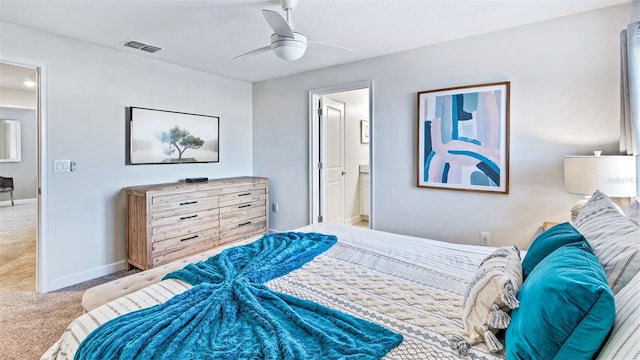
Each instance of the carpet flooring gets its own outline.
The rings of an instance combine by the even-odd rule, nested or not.
[[[85,289],[133,273],[123,271],[45,294],[36,294],[35,289],[36,212],[36,203],[23,203],[13,206],[0,206],[0,359],[6,360],[21,359],[38,359],[61,335],[72,320],[82,314],[81,298]],[[48,241],[55,242],[55,238]]]

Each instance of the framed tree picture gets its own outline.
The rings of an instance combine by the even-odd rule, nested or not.
[[[484,84],[423,91],[418,93],[418,176],[417,183],[418,187],[485,192],[509,194],[509,96],[510,82]]]
[[[215,116],[194,114],[135,107],[129,107],[129,142],[128,163],[133,165],[142,164],[162,164],[219,162],[219,117]]]

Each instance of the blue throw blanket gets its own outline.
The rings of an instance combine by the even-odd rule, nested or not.
[[[229,249],[200,263],[190,265],[164,277],[178,279],[191,283],[194,287],[162,304],[121,316],[104,324],[91,333],[81,344],[76,354],[75,359],[303,359],[379,359],[402,341],[402,336],[378,325],[305,300],[271,290],[264,283],[297,269],[336,243],[336,237],[314,233],[279,233],[266,236],[250,244]]]

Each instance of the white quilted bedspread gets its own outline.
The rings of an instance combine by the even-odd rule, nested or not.
[[[295,230],[337,235],[339,241],[332,248],[298,270],[267,283],[272,289],[310,300],[380,324],[404,336],[404,341],[387,355],[384,359],[413,360],[438,359],[461,359],[459,355],[449,348],[447,338],[452,332],[461,332],[463,328],[461,317],[464,292],[468,281],[473,275],[483,258],[495,249],[484,247],[452,244],[347,226],[327,224],[318,224]],[[116,316],[160,303],[191,286],[176,280],[166,280],[106,304],[95,309],[72,322],[60,340],[43,355],[42,359],[72,359],[79,344],[94,328]],[[467,359],[493,359],[504,358],[504,354],[490,354],[482,343],[471,348]]]

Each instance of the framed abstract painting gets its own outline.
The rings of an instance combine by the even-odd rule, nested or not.
[[[418,187],[509,194],[509,98],[510,82],[484,84],[423,91],[418,93]]]

